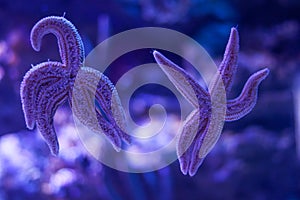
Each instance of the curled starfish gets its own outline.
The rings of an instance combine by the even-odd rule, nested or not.
[[[267,68],[261,70],[253,74],[246,83],[240,95],[234,99],[226,101],[226,96],[224,102],[220,96],[223,87],[227,96],[230,91],[237,66],[237,60],[239,48],[239,40],[238,31],[234,28],[232,28],[223,59],[219,67],[217,75],[213,79],[208,88],[209,92],[201,87],[190,74],[169,60],[157,51],[153,52],[154,58],[160,67],[183,96],[196,108],[186,119],[182,127],[177,146],[177,152],[179,159],[181,171],[184,175],[188,174],[194,176],[206,156],[211,150],[217,141],[222,131],[224,121],[235,121],[247,115],[255,106],[257,99],[258,87],[262,81],[266,78],[269,72]],[[216,118],[212,118],[212,110],[217,111]],[[223,110],[221,104],[225,105]],[[218,120],[217,117],[224,120]]]
[[[82,88],[94,91],[94,95],[102,110],[102,116],[98,107],[91,111],[96,111],[98,120],[95,124],[99,123],[102,131],[97,131],[106,134],[117,151],[120,151],[121,140],[128,142],[131,140],[123,130],[125,130],[125,120],[122,108],[120,104],[109,104],[113,98],[115,102],[119,102],[118,94],[109,79],[101,73],[93,69],[87,67],[83,67],[84,55],[84,47],[80,36],[73,24],[63,17],[52,16],[41,19],[33,28],[31,32],[31,44],[34,50],[39,51],[41,46],[42,38],[47,34],[51,33],[55,35],[58,41],[60,55],[62,62],[55,62],[47,61],[32,67],[25,75],[20,88],[20,92],[26,124],[29,129],[33,129],[36,123],[38,129],[48,145],[53,155],[57,155],[59,151],[59,146],[55,130],[53,124],[53,117],[58,107],[68,99],[70,106],[76,110],[79,105],[72,107],[72,103],[80,101],[78,100],[87,96],[79,96],[72,95],[73,91],[73,87],[78,73],[86,75],[78,78]],[[90,113],[80,112],[75,112],[75,114],[82,123],[93,130],[94,124],[89,124],[87,117]],[[102,80],[97,84],[91,85],[89,80]],[[92,95],[81,92],[80,95]],[[86,80],[79,80],[83,78]]]

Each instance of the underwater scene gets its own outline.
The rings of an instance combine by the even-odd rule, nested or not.
[[[207,200],[229,199],[262,200],[268,199],[300,200],[300,0],[256,0],[250,1],[222,0],[51,0],[14,1],[0,0],[0,200],[44,199],[65,200]]]

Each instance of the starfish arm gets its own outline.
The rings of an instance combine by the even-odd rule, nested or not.
[[[195,140],[194,139],[193,149],[191,153],[191,157],[189,169],[189,174],[190,176],[194,176],[201,165],[204,159],[207,155],[213,148],[217,142],[221,134],[223,128],[224,122],[225,109],[220,108],[220,110],[224,110],[219,113],[215,114],[213,114],[210,118],[209,114],[203,115],[205,116],[200,116],[201,118],[201,126],[199,126],[198,132],[197,132]],[[219,115],[217,114],[221,114],[221,116],[215,116],[214,118],[214,115]]]
[[[81,38],[79,34],[74,25],[63,17],[51,16],[42,19],[36,23],[31,32],[31,44],[34,50],[39,51],[41,46],[42,38],[47,34],[51,33],[55,35],[58,41],[59,50],[63,65],[68,68],[71,76],[75,76],[79,69],[82,65],[84,58],[84,49]]]
[[[121,141],[120,137],[119,136],[116,132],[112,125],[108,123],[101,114],[99,110],[95,108],[95,94],[86,89],[87,86],[82,84],[76,81],[75,86],[73,89],[73,93],[74,95],[72,98],[72,109],[74,114],[79,121],[85,126],[95,133],[104,134],[105,134],[113,146],[116,151],[120,151]]]
[[[96,91],[95,94],[96,100],[99,104],[101,108],[104,112],[105,116],[110,123],[113,124],[121,139],[128,144],[131,142],[131,139],[127,133],[127,128],[125,116],[123,108],[117,91],[115,87],[111,82],[108,77],[107,77],[102,73],[92,68],[84,67],[83,70],[84,70],[88,73],[91,78],[94,77],[93,80],[95,81],[89,81],[89,85],[91,82],[94,85],[90,85],[90,88],[97,85]]]
[[[121,139],[128,144],[130,144],[131,140],[130,136],[126,133],[127,131],[127,127],[126,123],[125,114],[117,91],[115,87],[107,77],[103,74],[99,72],[98,71],[100,77],[101,77],[97,87],[96,94],[96,99],[105,113],[107,118],[109,122],[113,124]]]
[[[179,158],[181,170],[184,175],[188,173],[191,177],[195,175],[202,163],[204,159],[207,155],[212,149],[216,143],[220,135],[222,129],[216,130],[215,125],[210,123],[210,119],[206,117],[202,117],[195,115],[183,126],[182,135],[180,139],[178,144],[180,144],[177,148],[180,153],[183,152],[181,148],[187,149]],[[210,126],[215,126],[214,128],[210,130]],[[191,146],[187,146],[188,143]]]
[[[96,110],[96,114],[98,122],[100,129],[96,130],[96,133],[100,133],[105,135],[109,140],[113,147],[117,152],[120,152],[122,143],[121,138],[119,133],[114,126],[105,119],[102,114],[102,113],[98,111],[100,110]]]
[[[219,70],[221,73],[222,78],[224,83],[225,89],[227,93],[229,92],[232,86],[233,81],[235,73],[236,73],[238,56],[239,48],[239,37],[238,32],[236,28],[232,28],[231,31],[228,43],[226,47],[226,48],[223,59],[219,67]]]
[[[189,174],[190,176],[194,176],[199,167],[200,167],[205,156],[199,156],[199,152],[200,152],[202,148],[206,148],[204,143],[204,139],[207,133],[208,127],[209,118],[204,117],[199,115],[199,110],[194,110],[186,119],[182,128],[180,137],[178,141],[177,148],[177,152],[179,159],[181,171],[185,175]]]
[[[116,92],[114,87],[110,81],[105,75],[95,69],[84,67],[80,70],[76,80],[75,87],[78,88],[79,87],[86,91],[79,96],[86,96],[85,101],[88,102],[89,108],[84,112],[88,113],[96,110],[96,115],[98,123],[94,124],[91,130],[98,133],[101,132],[105,134],[110,140],[113,145],[118,152],[121,146],[121,139],[129,144],[130,140],[129,135],[124,132],[126,130],[125,123],[126,125],[123,109],[119,104],[114,104],[113,99],[119,99]],[[80,109],[75,108],[76,112],[83,121],[85,125],[87,124],[86,120],[88,119],[91,121],[90,116],[94,116],[91,114],[87,115],[86,113],[81,113]],[[95,100],[99,104],[99,108],[96,108],[94,104]],[[114,115],[113,111],[119,114],[122,113],[122,115]],[[78,95],[74,93],[76,95],[72,98],[76,99]],[[78,105],[85,105],[83,104],[75,104]],[[81,117],[82,114],[86,117]],[[117,120],[114,120],[116,116]],[[93,123],[89,123],[90,125]],[[76,84],[79,83],[79,85]]]
[[[59,146],[56,134],[53,123],[53,118],[58,107],[60,105],[64,103],[68,96],[68,80],[62,79],[54,83],[50,83],[46,85],[48,86],[42,90],[39,94],[37,100],[37,104],[36,119],[37,127],[48,145],[53,155],[57,155],[59,151]]]
[[[87,87],[85,80],[86,76],[84,76],[84,73],[80,70],[77,76],[74,87],[73,86],[71,100],[72,98],[72,105],[71,105],[73,113],[80,122],[84,125],[88,127],[91,131],[95,132],[99,132],[101,129],[98,122],[95,110],[96,110],[95,105],[95,89],[93,93],[91,91],[92,89],[88,90]]]
[[[222,78],[224,87],[227,94],[230,92],[235,73],[236,73],[238,56],[239,48],[239,37],[238,32],[236,28],[232,28],[231,31],[230,35],[221,64],[219,66],[219,70],[218,70]],[[209,86],[209,88],[212,88],[216,78],[217,80],[219,75],[218,73],[213,79],[213,80]]]
[[[24,77],[20,87],[20,93],[22,105],[23,110],[27,127],[27,128],[32,129],[34,128],[36,117],[37,98],[39,94],[47,85],[52,84],[56,82],[60,79],[65,77],[68,73],[62,68],[62,64],[57,62],[45,62],[47,63],[42,63],[35,66],[28,71]]]
[[[228,121],[234,121],[239,119],[243,117],[249,113],[254,107],[256,103],[258,94],[258,88],[262,80],[263,80],[267,77],[269,73],[269,69],[265,68],[265,69],[259,71],[255,73],[249,78],[244,87],[240,95],[236,98],[232,100],[227,101],[227,108],[225,120]]]
[[[118,129],[121,137],[125,143],[130,144],[132,139],[130,135],[128,133],[127,135],[128,131],[126,120],[125,113],[120,99],[117,91],[115,87],[112,93],[112,114],[116,123],[117,127],[121,127]]]
[[[208,98],[209,98],[209,93],[202,88],[186,71],[179,67],[160,53],[158,51],[154,51],[153,54],[155,59],[159,66],[167,76],[172,83],[174,84],[177,89],[194,107],[198,108],[199,106],[199,102]]]
[[[183,125],[180,131],[180,134],[179,139],[177,143],[177,155],[180,163],[180,167],[183,174],[185,175],[188,173],[191,156],[192,149],[194,149],[190,146],[192,145],[197,133],[199,129],[200,116],[198,108],[189,114],[189,115],[183,123]]]
[[[202,116],[197,113],[192,113],[187,119],[183,127],[182,132],[178,144],[177,149],[180,165],[182,173],[186,175],[187,173],[191,176],[195,175],[202,163],[204,159],[207,155],[212,149],[216,143],[220,135],[222,130],[223,124],[214,124],[214,121],[207,117]]]

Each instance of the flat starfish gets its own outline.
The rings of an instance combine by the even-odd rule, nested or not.
[[[202,88],[191,75],[158,52],[154,50],[153,54],[156,61],[160,67],[183,96],[196,108],[186,119],[183,124],[177,145],[177,152],[179,159],[181,171],[184,175],[188,174],[194,176],[206,156],[211,150],[216,143],[222,131],[224,121],[235,121],[247,115],[255,106],[257,99],[258,87],[262,81],[267,77],[270,71],[266,68],[255,73],[248,79],[241,93],[237,98],[223,102],[220,96],[220,82],[227,95],[230,91],[235,73],[237,68],[237,60],[239,48],[239,40],[238,31],[234,28],[232,28],[224,56],[217,73],[209,85],[209,91]],[[212,110],[215,110],[217,118],[212,119]],[[222,111],[222,104],[226,105]],[[222,119],[223,112],[223,121],[218,120],[218,118]]]
[[[26,124],[29,129],[33,129],[36,123],[38,129],[48,145],[53,155],[57,155],[59,151],[59,146],[55,130],[53,124],[53,118],[58,107],[68,99],[70,106],[77,110],[77,106],[72,106],[72,102],[77,102],[77,100],[86,96],[79,96],[72,95],[73,91],[73,87],[78,73],[87,75],[83,77],[87,80],[102,80],[97,84],[93,85],[86,81],[78,79],[83,88],[92,90],[96,87],[93,94],[97,94],[95,98],[101,107],[103,116],[98,108],[91,111],[96,111],[98,120],[96,123],[100,125],[103,131],[98,131],[106,134],[117,151],[120,151],[121,139],[129,143],[129,136],[122,130],[125,130],[125,120],[121,104],[110,104],[112,99],[116,102],[120,102],[117,92],[108,78],[100,72],[87,67],[83,67],[84,55],[84,47],[80,36],[73,24],[63,17],[52,16],[41,19],[33,28],[31,32],[31,44],[34,50],[39,51],[41,46],[42,38],[47,34],[51,33],[55,35],[58,41],[60,56],[63,62],[55,62],[47,61],[32,67],[26,74],[21,84],[20,92]],[[95,125],[89,123],[86,117],[90,113],[80,112],[74,113],[83,124],[94,130]],[[86,95],[86,93],[81,92],[80,95]],[[122,123],[122,127],[118,126]],[[116,121],[113,116],[116,116]]]

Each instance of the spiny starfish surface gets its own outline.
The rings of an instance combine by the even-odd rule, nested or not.
[[[240,95],[236,98],[232,100],[227,100],[227,102],[218,101],[218,96],[221,92],[220,87],[220,80],[223,81],[223,89],[227,95],[230,91],[237,66],[237,60],[239,48],[239,40],[238,31],[234,28],[232,28],[223,59],[219,67],[219,72],[209,85],[209,92],[201,87],[190,74],[169,60],[157,51],[153,52],[154,58],[160,67],[179,91],[196,109],[189,115],[183,124],[177,147],[177,153],[179,158],[180,166],[182,173],[186,175],[194,176],[206,156],[211,150],[217,141],[221,133],[223,127],[223,123],[212,118],[212,110],[214,109],[221,114],[223,113],[223,121],[235,121],[247,115],[255,106],[257,99],[258,86],[267,76],[270,71],[266,68],[255,73],[248,79]],[[221,103],[227,104],[224,107],[224,113],[222,109]],[[213,105],[212,101],[216,101]]]
[[[59,146],[55,130],[53,124],[53,117],[58,107],[68,99],[70,105],[74,108],[75,114],[80,121],[92,130],[106,134],[109,139],[118,152],[121,146],[121,139],[129,143],[131,138],[122,130],[125,130],[125,119],[118,95],[114,87],[108,78],[101,73],[91,68],[83,67],[84,55],[84,49],[82,41],[74,25],[63,17],[52,16],[41,19],[33,28],[31,34],[31,43],[34,50],[39,51],[41,46],[42,38],[47,34],[51,33],[55,35],[58,41],[60,56],[63,62],[54,62],[50,61],[44,62],[32,67],[26,74],[21,84],[20,92],[26,124],[29,129],[33,129],[36,123],[38,129],[48,145],[53,155],[57,155],[59,151]],[[78,112],[79,108],[87,105],[77,103],[88,103],[85,101],[80,101],[80,98],[91,100],[91,95],[94,95],[96,100],[100,105],[102,112],[94,106],[92,110]],[[84,89],[77,92],[77,96],[72,95],[75,80],[78,80],[78,85]],[[89,117],[93,111],[96,111],[97,120],[96,124],[90,124]],[[93,93],[84,92],[82,90],[92,91]],[[77,77],[78,73],[85,75]],[[111,104],[112,100],[118,103]],[[93,84],[89,81],[93,80]],[[73,102],[76,105],[72,106]]]

